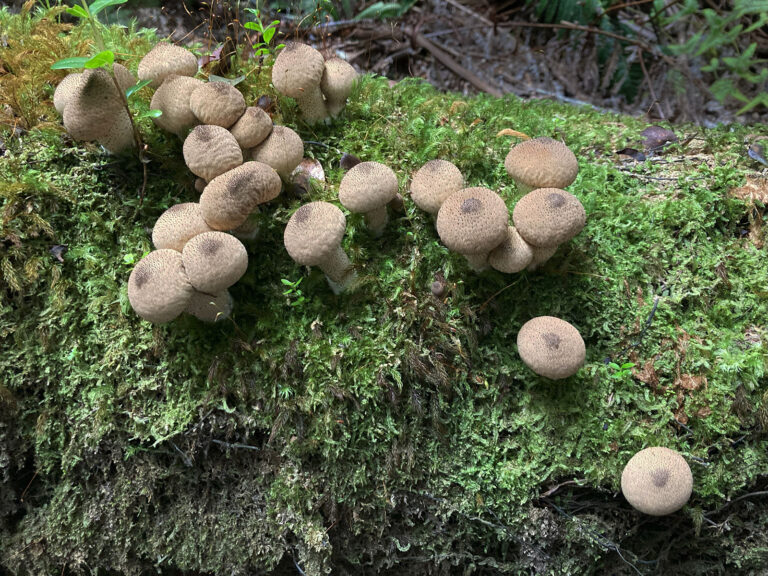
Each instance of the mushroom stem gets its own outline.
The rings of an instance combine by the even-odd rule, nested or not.
[[[515,183],[518,194],[522,196],[527,194],[533,191],[536,187],[525,183],[519,179],[513,178]]]
[[[325,274],[329,284],[335,294],[338,294],[348,287],[356,275],[351,262],[341,246],[340,246],[319,264],[318,265]]]
[[[260,211],[257,205],[245,221],[239,226],[231,231],[234,236],[243,241],[252,241],[257,238],[260,230],[259,215]]]
[[[466,254],[464,255],[469,265],[473,271],[477,272],[481,272],[486,270],[490,268],[488,261],[488,253],[483,253],[481,254],[471,254],[473,255]]]
[[[325,120],[328,116],[328,112],[323,95],[318,85],[303,91],[302,95],[295,98],[304,119],[307,123],[312,124]]]
[[[364,213],[364,218],[366,225],[373,235],[375,237],[381,237],[386,226],[389,220],[387,209],[387,204],[384,205]]]
[[[556,252],[559,246],[542,247],[530,245],[533,253],[533,257],[527,268],[528,271],[533,271],[552,257]]]

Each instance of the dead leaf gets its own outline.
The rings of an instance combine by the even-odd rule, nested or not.
[[[649,359],[643,364],[641,369],[636,367],[632,369],[632,373],[633,377],[642,382],[649,385],[655,391],[657,390],[659,383],[659,378],[654,366],[654,359]]]
[[[768,205],[768,178],[760,175],[752,175],[746,177],[746,183],[743,187],[733,188],[729,191],[730,195],[736,198],[752,201],[758,201],[765,205]]]
[[[674,383],[675,387],[691,391],[698,390],[703,384],[706,388],[707,380],[705,376],[696,376],[689,374],[682,374],[677,377]]]
[[[672,131],[657,125],[652,125],[641,132],[643,145],[647,151],[659,151],[663,149],[666,144],[671,143],[678,142],[678,137]]]
[[[696,412],[696,416],[700,418],[703,418],[708,416],[711,415],[712,411],[710,407],[706,406],[701,408]]]
[[[471,122],[470,127],[473,127],[483,122],[484,122],[484,120],[479,118],[477,118]]]
[[[459,108],[464,107],[462,106],[467,106],[467,103],[463,101],[456,101],[450,106],[449,111],[449,113],[453,114],[457,112]]]
[[[507,128],[502,130],[497,133],[496,137],[505,136],[511,136],[525,140],[530,140],[531,137],[524,133],[511,129]]]
[[[636,161],[641,162],[646,160],[646,157],[644,153],[636,149],[632,148],[626,148],[616,151],[616,154],[622,156],[626,156]]]
[[[756,142],[748,147],[748,153],[749,157],[767,166],[768,166],[768,162],[765,158],[765,153],[764,146],[761,144]]]
[[[51,254],[56,258],[59,262],[64,263],[63,255],[68,251],[68,245],[53,245],[50,249]]]

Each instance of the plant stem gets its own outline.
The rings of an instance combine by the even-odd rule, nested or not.
[[[92,28],[95,42],[100,53],[106,49],[100,29],[98,27],[99,24],[96,20],[91,14],[86,0],[81,0],[82,5],[88,15],[89,22]]]

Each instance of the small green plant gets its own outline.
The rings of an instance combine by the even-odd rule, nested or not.
[[[253,15],[253,20],[245,23],[244,28],[258,32],[261,40],[252,45],[255,52],[254,56],[257,58],[264,56],[272,55],[286,45],[282,43],[276,46],[271,46],[272,41],[277,31],[280,21],[274,20],[265,26],[261,19],[260,13],[259,9],[247,8],[246,11]]]
[[[298,306],[304,303],[305,299],[302,292],[299,288],[300,283],[302,282],[302,278],[300,278],[294,282],[284,278],[280,280],[287,288],[282,294],[287,297],[291,306]]]
[[[610,362],[606,365],[614,371],[610,375],[611,379],[619,381],[624,381],[628,380],[631,375],[631,369],[635,367],[635,363],[630,362],[628,363],[624,363],[620,365],[614,362]]]

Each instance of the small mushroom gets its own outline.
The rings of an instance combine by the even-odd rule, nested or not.
[[[502,243],[491,251],[488,258],[489,264],[496,270],[506,273],[517,273],[528,267],[533,259],[533,250],[531,246],[525,242],[517,231],[513,226],[508,226],[507,237]]]
[[[522,360],[534,373],[553,380],[563,379],[575,374],[584,363],[586,354],[584,341],[576,328],[567,322],[558,318],[549,316],[540,316],[530,320],[521,327],[517,337],[518,352]]]
[[[215,231],[200,234],[192,238],[186,243],[182,252],[183,263],[191,284],[196,290],[210,294],[216,294],[228,288],[237,282],[247,270],[248,262],[248,257],[246,249],[240,241],[232,235],[222,232]]]
[[[136,144],[134,137],[133,125],[128,112],[123,106],[116,112],[114,120],[110,129],[106,136],[95,139],[110,153],[116,155],[126,151],[134,149]]]
[[[342,211],[330,203],[318,201],[308,203],[300,207],[290,218],[284,232],[284,244],[291,258],[300,265],[317,266],[324,272],[330,286],[336,295],[342,292],[352,281],[355,275],[350,261],[341,246],[346,224],[346,220]]]
[[[396,197],[398,190],[398,183],[397,178],[393,171],[385,165],[377,162],[361,162],[353,167],[344,175],[339,186],[339,200],[350,211],[363,214],[367,227],[376,238],[381,236],[388,221],[387,204]]]
[[[650,447],[637,452],[627,463],[621,475],[621,490],[628,502],[636,509],[648,515],[657,516],[670,514],[682,508],[689,499],[692,492],[693,478],[689,465],[679,453],[666,447]]]
[[[136,84],[136,79],[130,71],[124,65],[117,63],[113,63],[113,72],[118,85],[124,94],[127,89]]]
[[[206,322],[217,322],[225,319],[230,316],[233,306],[233,299],[231,295],[227,290],[224,290],[216,295],[212,295],[197,291],[194,292],[187,305],[184,312],[194,316],[200,320]]]
[[[460,190],[449,196],[443,203],[438,212],[436,224],[441,241],[451,250],[465,256],[471,268],[478,272],[488,268],[488,253],[505,241],[507,235],[509,215],[503,199],[493,191],[483,187],[474,187]]]
[[[162,84],[154,93],[150,104],[150,109],[157,109],[162,111],[162,115],[153,119],[154,123],[162,129],[175,134],[182,138],[186,136],[187,131],[200,123],[190,107],[190,93],[205,84],[201,80],[187,76],[182,76],[171,74],[165,78]]]
[[[242,164],[243,160],[242,152],[237,142],[230,132],[223,127],[211,125],[201,125],[195,127],[185,139],[183,147],[183,153],[186,164],[193,173],[209,182],[216,177]]]
[[[197,59],[193,53],[181,47],[166,43],[158,43],[140,61],[137,72],[140,80],[152,80],[150,86],[155,89],[159,88],[165,78],[172,74],[180,76],[195,76],[198,70],[198,64]]]
[[[358,75],[354,68],[346,61],[337,57],[333,57],[325,61],[323,74],[321,79],[320,88],[326,100],[326,104],[328,111],[332,117],[337,117],[342,111],[351,92]]]
[[[505,167],[508,173],[514,180],[520,192],[525,194],[537,188],[565,188],[574,181],[578,173],[578,162],[572,151],[563,142],[544,137],[524,141],[511,148],[505,160]]]
[[[184,203],[171,206],[160,216],[153,227],[152,236],[153,243],[157,249],[170,249],[181,252],[187,241],[201,233],[213,231],[204,220],[199,203]]]
[[[242,148],[247,149],[253,148],[263,142],[269,135],[273,128],[272,120],[269,116],[262,108],[256,107],[247,107],[245,111],[237,121],[229,130]]]
[[[568,241],[577,235],[585,225],[586,215],[583,205],[575,196],[565,191],[554,188],[541,188],[528,193],[519,200],[513,210],[513,222],[520,235],[530,244],[537,247],[547,247],[556,246]]]
[[[169,249],[161,249],[149,253],[137,263],[130,275],[128,283],[128,298],[135,312],[142,318],[151,322],[159,323],[168,322],[174,319],[184,311],[194,291],[185,270],[180,253]]]
[[[532,271],[536,270],[540,266],[547,261],[556,253],[559,246],[539,247],[529,245],[532,251],[532,259],[528,265],[526,270]]]
[[[445,199],[453,193],[463,188],[464,184],[463,176],[457,167],[449,161],[437,159],[427,162],[413,176],[410,189],[411,197],[420,208],[431,214],[436,215]]]
[[[321,79],[325,70],[323,57],[318,51],[306,44],[291,42],[279,53],[272,67],[272,81],[276,89],[282,94],[296,100],[304,120],[311,124],[326,119],[328,114],[320,87]]]
[[[292,171],[302,162],[304,151],[303,142],[298,134],[290,128],[283,126],[274,126],[268,137],[252,150],[252,159],[266,164],[274,168],[283,180],[289,182]]]
[[[193,91],[190,96],[189,103],[191,110],[202,124],[215,125],[225,128],[229,128],[237,122],[246,110],[245,98],[234,86],[226,82],[215,81],[204,84]]]
[[[54,107],[60,115],[63,115],[66,106],[74,95],[78,92],[80,84],[83,77],[83,73],[71,73],[64,77],[59,83],[55,89],[53,99]]]
[[[103,68],[88,69],[82,73],[80,82],[68,100],[63,113],[64,126],[69,134],[74,138],[80,140],[94,140],[107,137],[120,111],[124,109],[123,102],[109,73]]]

